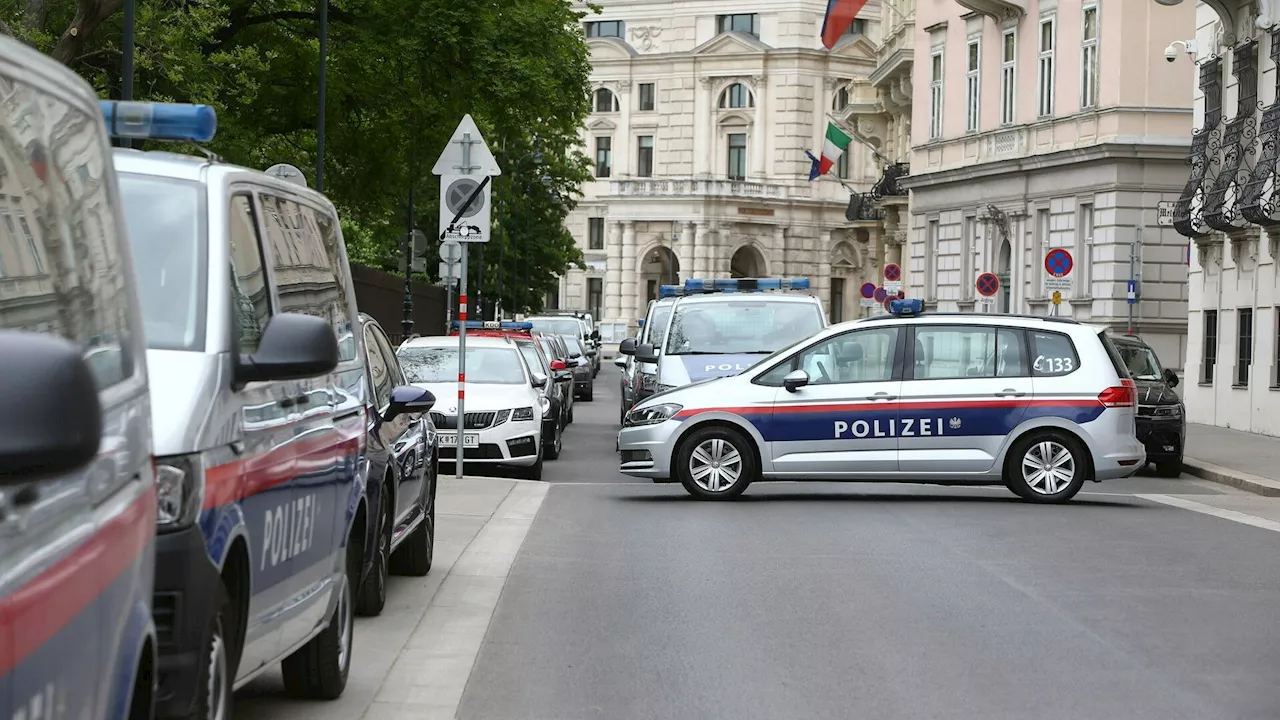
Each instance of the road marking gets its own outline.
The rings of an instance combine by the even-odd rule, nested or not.
[[[411,718],[418,720],[454,718],[511,568],[550,487],[547,482],[516,483],[452,566],[363,717],[367,720]]]
[[[1276,532],[1280,532],[1280,522],[1273,521],[1236,511],[1224,509],[1182,498],[1159,494],[1136,494],[1135,497],[1152,501],[1232,521],[1251,526]]]

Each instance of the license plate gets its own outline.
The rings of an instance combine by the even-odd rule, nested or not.
[[[457,433],[441,433],[438,435],[439,441],[439,445],[443,447],[457,447]],[[478,434],[469,433],[464,435],[464,447],[478,447],[479,443],[479,439]]]

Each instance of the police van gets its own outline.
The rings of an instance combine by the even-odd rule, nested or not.
[[[332,699],[343,693],[351,661],[353,596],[376,548],[366,542],[365,444],[368,425],[363,342],[337,211],[321,193],[266,173],[191,155],[116,149],[114,159],[129,228],[137,245],[135,261],[147,335],[147,360],[155,413],[154,440],[159,496],[155,616],[161,639],[158,717],[229,718],[233,690],[280,662],[287,691],[298,696]],[[122,138],[206,142],[215,134],[216,116],[208,106],[104,102],[101,109],[109,131]]]
[[[706,499],[734,497],[756,480],[890,481],[941,484],[1003,485],[1030,502],[1066,502],[1078,492],[1084,482],[1129,477],[1145,464],[1145,451],[1135,429],[1135,383],[1104,329],[1066,319],[1008,315],[922,314],[919,299],[891,300],[892,315],[839,324],[785,347],[739,375],[655,395],[629,412],[619,436],[622,474],[682,484],[691,495]]]
[[[737,374],[780,348],[820,331],[829,325],[820,300],[806,293],[810,282],[804,278],[731,278],[710,280],[688,279],[683,286],[664,286],[662,294],[677,298],[670,308],[670,318],[659,332],[650,331],[648,341],[620,348],[620,352],[631,350],[637,363],[656,366],[651,383],[654,392],[663,392],[689,384]]]
[[[659,299],[650,301],[646,316],[640,323],[637,337],[624,339],[619,346],[619,362],[615,361],[623,371],[620,416],[620,422],[629,409],[657,391],[657,363],[640,362],[635,357],[636,348],[641,344],[652,344],[665,333],[665,329],[678,295],[683,293],[682,286],[661,286]]]
[[[27,720],[58,718],[93,720],[151,717],[158,637],[152,618],[156,492],[151,456],[151,410],[142,322],[119,192],[94,91],[62,65],[8,38],[0,38],[0,156],[3,221],[0,225],[0,405],[0,595],[0,717]]]

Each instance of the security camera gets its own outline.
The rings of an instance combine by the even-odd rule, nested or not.
[[[1172,45],[1167,46],[1164,52],[1166,61],[1170,63],[1175,62],[1177,54],[1177,50],[1175,46],[1171,44]]]
[[[1172,63],[1176,61],[1179,45],[1183,49],[1192,60],[1195,62],[1198,49],[1195,39],[1184,41],[1175,41],[1166,47],[1164,53],[1167,62]]]

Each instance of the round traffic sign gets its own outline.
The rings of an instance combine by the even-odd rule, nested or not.
[[[1073,267],[1073,258],[1068,250],[1061,248],[1056,248],[1049,251],[1045,256],[1044,265],[1047,272],[1054,277],[1059,278],[1067,276],[1071,271]]]
[[[887,291],[883,287],[879,287],[874,290],[873,296],[877,302],[883,302],[888,298]]]
[[[461,261],[462,251],[462,247],[460,243],[452,240],[441,243],[439,251],[440,259],[447,264],[457,264]]]
[[[896,296],[899,299],[905,299],[906,295],[904,290],[899,290]]]
[[[459,178],[450,185],[445,194],[445,200],[449,211],[456,214],[479,185],[477,181],[467,178]],[[485,199],[481,196],[476,199],[461,217],[467,218],[472,217],[480,213],[483,209]]]
[[[861,296],[868,299],[873,298],[876,290],[876,287],[874,283],[866,282],[861,287]]]
[[[899,265],[891,263],[886,265],[884,268],[883,273],[884,278],[889,281],[898,281],[901,276],[901,269]]]
[[[975,284],[978,293],[984,297],[989,297],[993,296],[998,292],[1000,285],[999,279],[995,274],[987,272],[979,275]]]

